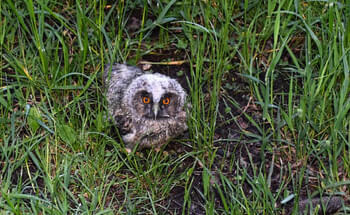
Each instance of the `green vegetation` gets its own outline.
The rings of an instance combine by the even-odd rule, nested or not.
[[[350,49],[350,0],[326,1],[247,0],[243,1],[215,0],[178,1],[174,0],[155,1],[29,0],[24,1],[4,0],[0,2],[0,214],[258,214],[278,214],[297,213],[299,200],[318,196],[337,195],[344,199],[338,214],[350,214],[350,116],[349,77]],[[124,151],[118,132],[107,118],[107,108],[101,76],[106,63],[124,62],[135,65],[141,61],[151,61],[155,63],[150,69],[162,68],[186,82],[191,104],[188,132],[159,150],[145,150],[128,155]],[[323,210],[317,207],[311,211]]]

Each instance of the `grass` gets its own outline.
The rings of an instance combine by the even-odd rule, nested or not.
[[[277,214],[298,213],[298,201],[326,195],[339,195],[344,201],[338,214],[349,214],[350,154],[350,115],[349,80],[350,42],[349,1],[288,1],[284,0],[244,1],[105,1],[78,0],[74,1],[22,1],[0,0],[0,68],[0,208],[1,214],[194,214]],[[130,155],[123,153],[123,146],[111,122],[106,121],[107,109],[102,82],[102,71],[107,63],[124,62],[134,64],[152,58],[156,68],[180,69],[177,76],[187,84],[191,105],[188,132],[159,151],[145,150]],[[184,60],[186,65],[166,66],[160,64]],[[135,17],[138,22],[134,30],[132,23]]]

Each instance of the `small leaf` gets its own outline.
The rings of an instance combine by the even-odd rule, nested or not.
[[[180,70],[175,74],[179,77],[182,76],[184,75],[184,71]]]
[[[229,90],[232,90],[233,88],[233,86],[231,84],[227,83],[226,83],[224,87],[225,88]]]
[[[286,198],[281,201],[281,204],[285,204],[290,201],[295,197],[295,194],[290,194],[290,195],[286,197]]]
[[[32,134],[35,134],[38,129],[40,126],[39,122],[37,121],[41,120],[41,116],[39,110],[35,107],[31,107],[29,110],[29,112],[27,120],[28,125]]]
[[[62,124],[58,124],[57,127],[57,131],[59,136],[65,143],[69,144],[73,144],[76,140],[77,136],[75,130],[71,127],[68,125]]]
[[[104,126],[104,122],[102,112],[99,112],[97,115],[95,122],[96,126],[98,131],[101,132]]]
[[[176,46],[178,47],[176,48],[182,49],[186,49],[188,44],[187,43],[187,42],[180,39],[178,39],[178,42]]]

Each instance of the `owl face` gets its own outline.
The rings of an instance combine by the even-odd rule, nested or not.
[[[176,112],[178,105],[178,97],[177,95],[170,92],[164,92],[164,94],[159,98],[156,97],[154,98],[152,93],[147,91],[139,91],[136,95],[134,99],[135,103],[135,109],[137,112],[137,114],[145,118],[150,119],[158,120],[165,119],[172,117],[175,117]]]
[[[185,98],[185,94],[180,85],[174,80],[169,78],[165,78],[160,74],[146,74],[137,78],[134,83],[129,86],[130,89],[137,89],[136,93],[134,93],[132,97],[126,99],[130,100],[127,102],[129,107],[132,107],[130,111],[138,118],[141,118],[149,120],[165,120],[169,118],[174,118],[180,110],[183,105],[181,105],[181,98]],[[180,90],[176,89],[180,87]]]

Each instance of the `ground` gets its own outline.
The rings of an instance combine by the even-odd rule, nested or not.
[[[349,114],[350,104],[349,69],[350,25],[346,18],[349,12],[345,2],[289,1],[201,1],[68,1],[8,2],[1,4],[0,59],[0,115],[0,155],[0,212],[18,214],[80,214],[84,213],[133,214],[294,214],[313,204],[307,214],[348,214],[350,210],[349,171]],[[145,149],[130,153],[126,152],[117,127],[109,120],[102,77],[104,66],[110,63],[125,63],[138,66],[148,71],[162,73],[178,80],[188,93],[191,104],[188,131],[171,141],[159,150]],[[320,203],[329,204],[325,209],[316,205]]]

